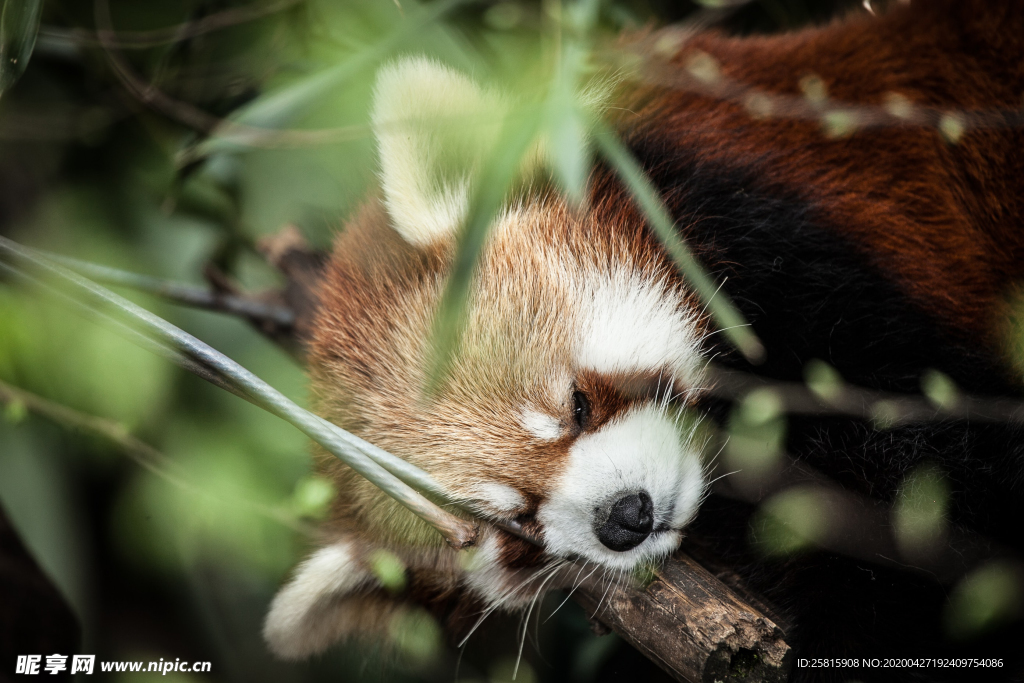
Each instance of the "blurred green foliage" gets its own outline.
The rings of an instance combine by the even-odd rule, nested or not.
[[[27,67],[37,38],[42,8],[42,0],[24,0],[20,2],[5,2],[0,17],[0,94],[9,89],[18,79]]]
[[[684,19],[698,6],[669,0],[588,2],[321,0],[238,2],[231,0],[112,0],[110,45],[95,33],[107,3],[50,0],[39,5],[6,0],[0,32],[0,55],[18,59],[17,69],[0,68],[0,233],[41,248],[142,273],[199,283],[209,263],[252,291],[281,284],[253,248],[259,238],[296,223],[313,244],[322,247],[373,186],[376,166],[366,115],[376,68],[402,55],[425,54],[545,103],[543,119],[559,183],[578,197],[589,154],[571,92],[590,75],[583,39],[559,54],[556,17],[596,25],[605,36],[631,26]],[[518,644],[517,625],[497,620],[497,641],[474,636],[459,670],[431,619],[417,612],[394,623],[396,643],[407,656],[395,663],[383,654],[345,647],[310,665],[290,666],[271,662],[259,638],[262,615],[277,584],[309,545],[307,521],[322,516],[333,492],[310,474],[306,442],[292,427],[185,373],[46,299],[0,283],[0,379],[81,414],[114,421],[165,456],[175,476],[159,476],[124,457],[119,443],[32,414],[22,402],[6,403],[0,425],[0,501],[30,548],[76,609],[85,630],[82,651],[108,659],[188,658],[215,662],[212,675],[179,680],[427,680],[510,680]],[[581,612],[570,603],[554,618],[536,625],[539,656],[528,646],[516,680],[596,680],[640,658],[613,637],[593,637]],[[301,404],[305,395],[302,368],[242,322],[137,296],[139,302],[226,353]],[[764,0],[740,8],[725,25],[736,32],[778,30],[829,16],[841,2]],[[734,420],[765,453],[776,454],[785,426],[767,394],[744,402]],[[777,500],[770,512],[790,532],[789,546],[815,535],[804,525],[813,499]],[[377,574],[397,587],[404,578],[396,557],[376,559]]]
[[[759,508],[752,531],[754,544],[766,554],[772,556],[784,556],[811,549],[824,538],[828,531],[828,501],[819,488],[794,486],[773,495]]]
[[[1024,604],[1021,592],[1021,570],[1019,566],[1001,561],[993,561],[976,569],[961,580],[954,590],[945,614],[947,631],[955,637],[966,638],[976,636],[1019,615]]]
[[[894,507],[892,515],[895,535],[904,556],[909,558],[925,556],[938,550],[945,537],[947,520],[946,516],[950,498],[949,485],[940,471],[933,466],[927,464],[918,467],[907,476]]]
[[[770,476],[778,467],[783,453],[786,431],[786,417],[782,411],[783,406],[781,398],[771,389],[759,389],[750,393],[734,408],[728,423],[729,438],[724,450],[725,462],[729,470],[736,470],[733,480],[743,486],[756,487],[760,481]]]

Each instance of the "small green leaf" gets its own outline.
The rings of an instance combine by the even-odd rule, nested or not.
[[[370,554],[368,559],[371,571],[383,587],[391,593],[400,593],[406,586],[406,568],[403,562],[394,554],[386,550],[379,549]]]
[[[19,79],[26,69],[34,49],[39,29],[42,5],[42,0],[6,0],[0,20],[0,95],[7,92],[12,85]]]
[[[980,634],[998,624],[1012,619],[1021,613],[1022,599],[1021,573],[1019,568],[1002,561],[995,561],[976,569],[966,576],[953,590],[945,616],[947,633],[957,638],[967,638]]]
[[[653,46],[653,52],[658,56],[665,59],[670,59],[675,56],[683,45],[684,41],[678,33],[674,32],[666,32],[657,38]]]
[[[894,92],[890,92],[885,96],[884,107],[889,114],[897,118],[908,120],[912,119],[915,115],[915,107],[911,100],[902,94]]]
[[[959,391],[956,385],[949,376],[936,370],[928,370],[922,377],[921,383],[923,392],[930,402],[938,408],[945,410],[950,410],[955,406],[959,396]]]
[[[722,76],[719,64],[711,55],[700,51],[695,51],[688,59],[685,66],[687,70],[693,77],[702,82],[708,84],[714,84],[721,80]]]
[[[409,612],[398,612],[392,619],[389,626],[389,634],[399,653],[412,663],[423,665],[433,660],[441,651],[443,647],[441,632],[440,628],[432,616],[422,609],[417,609]]]
[[[750,392],[743,400],[741,407],[741,416],[744,422],[752,426],[761,426],[782,415],[785,407],[781,396],[774,390],[767,388],[762,388]]]
[[[21,400],[16,398],[7,402],[4,408],[4,417],[8,423],[15,425],[21,423],[27,418],[28,412],[26,404]]]
[[[453,268],[433,323],[430,344],[431,357],[428,369],[425,391],[428,396],[437,392],[446,377],[464,328],[473,276],[494,220],[510,188],[518,177],[524,157],[536,139],[541,123],[537,110],[526,110],[519,117],[509,116],[509,123],[493,153],[486,163],[475,188],[468,218],[458,245]]]
[[[773,116],[775,109],[775,104],[772,98],[768,94],[757,92],[753,92],[746,96],[743,102],[744,106],[749,114],[756,119],[767,119]]]
[[[814,105],[823,105],[828,99],[828,91],[827,86],[821,77],[816,74],[810,73],[801,78],[798,84],[801,90],[809,102]]]
[[[329,481],[320,477],[307,477],[300,480],[296,485],[293,497],[293,508],[297,515],[317,519],[322,518],[326,513],[329,505],[335,497],[336,493],[334,488]]]
[[[804,370],[805,381],[812,392],[825,401],[833,402],[839,399],[842,393],[844,382],[838,371],[830,365],[818,359],[813,359],[806,363]]]
[[[794,487],[774,495],[762,504],[755,519],[755,540],[767,555],[773,556],[793,554],[818,543],[825,539],[829,530],[829,522],[827,518],[828,501],[819,490],[809,487]]]
[[[858,119],[854,112],[836,109],[825,113],[822,117],[822,125],[827,135],[832,138],[843,138],[852,135],[858,129]]]
[[[895,535],[901,550],[908,559],[915,559],[933,552],[944,537],[946,528],[946,514],[949,498],[949,487],[941,471],[930,465],[922,465],[909,474],[903,484],[892,512],[892,520]]]
[[[961,115],[956,113],[947,113],[942,115],[939,122],[939,129],[944,138],[951,144],[955,144],[959,142],[966,130],[966,123]]]
[[[467,572],[472,572],[484,570],[489,567],[486,558],[481,555],[478,546],[473,546],[457,554],[457,559],[461,568]]]
[[[902,419],[903,413],[897,403],[891,400],[887,400],[883,399],[875,402],[871,407],[871,418],[874,429],[885,430],[890,429],[897,425]]]
[[[780,399],[772,390],[762,389],[750,393],[733,411],[728,424],[728,440],[724,451],[725,461],[729,469],[737,470],[729,482],[744,488],[758,488],[777,471],[784,450],[787,422],[782,412],[782,404]]]
[[[649,561],[644,561],[636,565],[632,571],[633,584],[640,589],[645,589],[657,578],[656,569],[656,563]]]

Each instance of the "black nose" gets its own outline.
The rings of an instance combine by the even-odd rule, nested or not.
[[[632,549],[642,543],[651,533],[654,521],[652,500],[645,491],[626,495],[615,502],[612,507],[607,521],[595,530],[601,543],[611,550],[621,552]]]

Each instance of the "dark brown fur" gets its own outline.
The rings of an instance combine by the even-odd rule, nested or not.
[[[1024,209],[1024,136],[1019,125],[1024,93],[1024,5],[1013,2],[958,2],[935,0],[897,7],[879,18],[864,14],[823,27],[772,37],[734,38],[707,33],[693,38],[656,73],[683,73],[698,52],[712,56],[727,79],[770,94],[800,95],[800,78],[813,74],[822,80],[832,102],[883,107],[894,92],[921,106],[969,112],[995,112],[995,126],[969,131],[954,145],[936,127],[910,124],[864,130],[840,137],[826,136],[821,121],[782,118],[757,119],[739,102],[692,94],[684,89],[645,88],[634,94],[620,125],[633,136],[656,135],[664,145],[698,148],[704,158],[730,165],[757,159],[770,182],[800,192],[910,296],[967,334],[994,343],[1009,283],[1024,276],[1024,232],[1019,228]]]

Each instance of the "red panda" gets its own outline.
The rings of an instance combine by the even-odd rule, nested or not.
[[[729,348],[613,171],[598,164],[589,180],[587,201],[578,206],[539,183],[511,199],[496,218],[473,281],[467,322],[445,382],[429,402],[423,399],[430,331],[484,152],[509,107],[507,98],[436,62],[412,57],[381,69],[371,113],[381,161],[380,192],[344,226],[318,288],[319,306],[308,345],[315,406],[330,420],[428,471],[459,500],[488,518],[516,520],[544,541],[541,549],[501,531],[486,530],[470,559],[447,548],[430,529],[335,460],[319,456],[319,470],[335,482],[338,493],[319,548],[300,565],[272,603],[263,632],[272,652],[300,659],[343,639],[386,632],[391,618],[414,600],[428,602],[463,596],[489,607],[517,609],[547,589],[569,585],[565,558],[579,559],[603,571],[624,572],[665,557],[690,533],[730,560],[790,620],[796,657],[918,656],[945,652],[940,620],[945,588],[939,582],[822,551],[783,560],[761,556],[749,544],[752,506],[708,494],[708,473],[683,406],[720,416],[722,407],[706,397],[708,359],[777,380],[801,380],[808,360],[823,359],[854,384],[890,391],[917,392],[922,372],[935,367],[972,392],[1013,395],[1021,392],[1002,342],[1010,297],[1023,274],[1024,140],[1019,118],[1024,90],[1024,6],[1015,3],[914,1],[876,17],[864,13],[830,25],[778,36],[741,38],[699,33],[640,69],[649,84],[627,87],[613,107],[617,130],[661,193],[682,235],[740,308],[767,349],[767,361],[754,368]],[[1011,426],[951,420],[881,431],[853,418],[791,419],[786,450],[853,492],[891,503],[908,472],[925,462],[943,470],[951,486],[950,523],[1019,550],[1024,464],[1019,430]],[[830,132],[815,117],[767,117],[759,99],[673,87],[691,76],[695,58],[756,93],[791,97],[812,74],[832,102],[884,111],[895,102],[925,112],[924,119]],[[381,586],[370,567],[383,549],[407,566],[408,596],[396,597]],[[948,110],[955,130],[936,125]],[[461,125],[474,116],[490,123]]]

